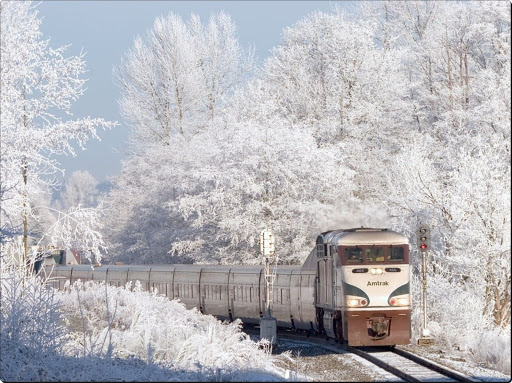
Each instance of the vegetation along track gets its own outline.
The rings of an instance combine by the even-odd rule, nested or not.
[[[297,340],[317,345],[334,353],[352,353],[366,360],[398,378],[403,381],[410,382],[479,382],[479,380],[469,377],[432,361],[423,358],[397,347],[365,347],[357,348],[342,344],[327,341],[324,337],[318,336],[311,336],[307,337],[300,333],[295,333],[284,331],[278,331],[278,339]],[[259,327],[244,326],[244,331],[249,334],[255,337],[259,336]]]

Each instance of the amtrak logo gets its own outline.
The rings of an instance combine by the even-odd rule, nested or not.
[[[368,281],[367,286],[389,286],[389,283],[386,281],[383,282],[379,281],[372,282]]]

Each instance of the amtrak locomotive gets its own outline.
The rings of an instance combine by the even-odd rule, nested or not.
[[[411,331],[410,259],[408,239],[399,233],[385,229],[355,228],[330,231],[322,233],[316,238],[316,245],[302,266],[277,266],[272,291],[272,316],[276,318],[278,326],[324,334],[341,342],[346,342],[351,346],[390,346],[410,343]],[[194,265],[126,265],[116,266],[106,265],[93,268],[89,265],[45,266],[45,272],[51,276],[55,287],[64,288],[65,281],[86,280],[104,281],[122,287],[129,281],[139,280],[144,290],[155,290],[171,299],[179,299],[188,309],[195,307],[205,314],[210,314],[222,319],[233,320],[239,317],[245,323],[258,324],[265,311],[266,284],[264,266]]]

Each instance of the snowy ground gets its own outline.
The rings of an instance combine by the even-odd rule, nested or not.
[[[8,382],[31,381],[92,381],[281,381],[285,380],[286,371],[275,365],[272,355],[242,332],[240,322],[224,323],[209,315],[203,315],[196,310],[186,310],[184,305],[161,296],[143,291],[136,284],[131,290],[89,282],[75,284],[64,292],[45,288],[34,278],[23,279],[19,274],[2,274],[2,318],[0,380]]]
[[[231,381],[396,381],[395,377],[382,371],[370,363],[349,353],[337,354],[305,341],[280,341],[273,354],[265,350],[264,345],[242,332],[240,322],[224,323],[209,315],[203,315],[196,310],[186,310],[183,304],[143,291],[136,285],[129,290],[90,282],[75,284],[64,293],[45,288],[34,278],[24,279],[6,272],[2,277],[2,319],[0,380],[8,381]],[[462,354],[446,353],[437,344],[427,346],[412,345],[407,348],[411,351],[483,381],[509,382],[511,377],[463,358]]]
[[[395,376],[386,372],[363,359],[349,353],[336,354],[311,343],[292,340],[280,340],[275,356],[279,360],[278,365],[284,368],[298,373],[299,380],[323,381],[366,382],[374,381],[379,382],[398,381]],[[511,377],[484,366],[480,366],[455,355],[448,355],[435,345],[425,346],[411,345],[403,348],[414,353],[481,381],[488,382],[510,382]],[[293,361],[279,355],[282,350],[292,350]]]

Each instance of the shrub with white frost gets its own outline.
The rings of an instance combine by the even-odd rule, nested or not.
[[[177,301],[171,301],[155,292],[143,292],[138,283],[133,286],[129,282],[125,288],[112,286],[99,283],[77,281],[58,294],[70,331],[71,347],[68,351],[79,355],[103,357],[134,358],[144,360],[148,365],[153,364],[207,374],[213,373],[223,375],[223,379],[237,371],[237,376],[242,377],[244,372],[259,370],[269,377],[277,372],[272,363],[272,357],[241,331],[241,322],[223,323],[209,315],[203,315],[195,309],[187,310],[183,304]],[[276,374],[271,380],[279,379]]]
[[[1,272],[1,284],[0,295],[1,299],[0,322],[0,346],[1,350],[0,379],[7,381],[43,381],[48,375],[47,366],[55,362],[55,357],[60,353],[65,342],[65,329],[61,322],[57,304],[54,298],[54,291],[46,288],[45,284],[39,277],[27,276],[25,270],[9,267],[3,262]]]
[[[240,321],[224,324],[211,316],[204,316],[196,310],[186,310],[184,305],[153,293],[143,292],[138,284],[128,289],[80,281],[68,287],[67,291],[56,291],[48,287],[45,281],[39,277],[29,276],[25,270],[13,267],[2,255],[1,282],[0,350],[0,381],[7,381],[184,381],[276,381],[285,380],[281,371],[273,365],[272,356],[240,331]]]

